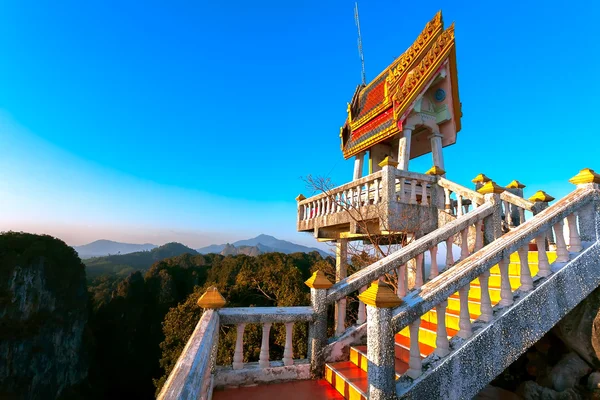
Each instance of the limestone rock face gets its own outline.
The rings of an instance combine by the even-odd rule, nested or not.
[[[556,326],[553,331],[567,346],[589,364],[597,369],[600,368],[600,305],[600,288],[595,290],[583,301],[563,318]]]
[[[549,377],[552,383],[553,388],[558,391],[561,392],[574,387],[584,375],[586,375],[591,372],[590,366],[577,355],[573,352],[567,354],[554,366],[550,372]]]
[[[562,392],[558,392],[554,390],[540,386],[535,381],[527,381],[520,385],[517,394],[526,400],[578,400],[583,399],[582,395],[574,389],[569,389]]]
[[[87,367],[83,342],[84,331],[87,321],[87,296],[84,266],[74,250],[58,239],[47,236],[8,232],[0,235],[0,398],[23,399],[54,399],[67,392],[87,376]]]

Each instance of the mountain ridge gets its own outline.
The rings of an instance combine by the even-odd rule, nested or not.
[[[269,235],[261,234],[254,238],[239,240],[233,243],[215,244],[196,249],[201,254],[216,253],[226,255],[232,255],[233,250],[232,247],[243,250],[236,254],[247,254],[244,249],[249,248],[258,248],[261,253],[276,252],[287,254],[298,252],[308,253],[316,250],[321,256],[325,257],[333,255],[317,248],[305,246],[279,239]],[[227,254],[223,254],[224,250]]]
[[[84,245],[76,246],[72,246],[82,259],[86,258],[99,257],[120,254],[128,254],[141,251],[148,251],[160,246],[149,243],[137,244],[120,242],[104,239],[100,239]]]

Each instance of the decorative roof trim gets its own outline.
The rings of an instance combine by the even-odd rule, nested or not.
[[[383,83],[385,96],[384,101],[356,121],[352,121],[350,109],[348,110],[349,114],[350,127],[353,131],[368,122],[372,117],[392,105],[389,97],[390,87],[394,81],[398,81],[404,75],[413,68],[420,59],[422,54],[427,51],[441,33],[443,28],[443,22],[441,10],[436,14],[432,20],[428,22],[422,32],[408,49],[366,86],[361,90],[361,94],[376,84],[380,84],[378,80],[386,74],[388,75]],[[356,97],[354,97],[352,104],[354,104]]]

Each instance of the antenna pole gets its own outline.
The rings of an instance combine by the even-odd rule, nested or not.
[[[358,47],[359,55],[361,62],[361,70],[362,84],[366,86],[366,76],[365,71],[364,56],[362,46],[362,42],[360,26],[358,7],[358,3],[356,1],[355,4],[355,22],[357,27],[358,33]]]

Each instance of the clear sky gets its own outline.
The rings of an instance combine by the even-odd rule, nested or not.
[[[102,238],[124,241],[162,243],[175,240],[194,247],[240,239],[264,233],[305,244],[316,244],[310,235],[295,233],[297,194],[309,195],[301,178],[309,174],[331,177],[337,185],[351,180],[353,163],[342,159],[338,134],[346,116],[346,105],[360,79],[352,1],[143,1],[4,1],[0,7],[0,229],[50,233],[75,246]],[[426,24],[441,7],[446,26],[455,21],[460,94],[463,105],[463,127],[454,146],[445,148],[447,178],[466,185],[482,171],[503,186],[515,178],[526,184],[526,196],[540,188],[559,198],[574,188],[566,181],[584,167],[600,169],[600,131],[597,124],[598,70],[598,2],[518,1],[494,2],[440,2],[363,1],[359,3],[367,79],[374,77],[410,45]],[[411,170],[422,173],[431,166],[430,154],[411,163]]]

